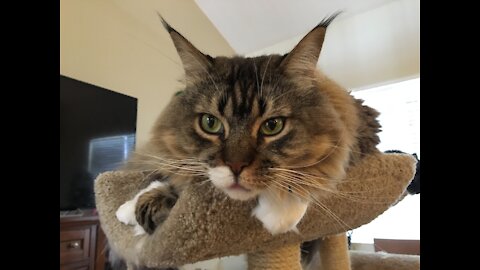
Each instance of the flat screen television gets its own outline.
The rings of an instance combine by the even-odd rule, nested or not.
[[[66,211],[95,208],[94,192],[93,188],[94,180],[99,173],[116,169],[126,160],[135,147],[135,141],[137,110],[137,99],[132,97],[60,75],[60,211]]]

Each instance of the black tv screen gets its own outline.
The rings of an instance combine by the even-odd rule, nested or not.
[[[137,117],[137,99],[132,97],[60,75],[60,210],[69,210],[95,208],[93,185],[97,175],[102,172],[116,169],[126,160],[135,146],[136,121]]]

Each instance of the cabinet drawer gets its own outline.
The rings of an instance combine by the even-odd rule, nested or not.
[[[89,265],[81,264],[77,264],[73,263],[73,264],[60,265],[60,270],[90,270]]]
[[[84,227],[82,228],[74,228],[60,231],[60,264],[64,264],[89,259],[90,239],[91,227]]]
[[[88,265],[74,264],[76,263],[72,264],[60,265],[60,270],[88,270],[90,269]]]

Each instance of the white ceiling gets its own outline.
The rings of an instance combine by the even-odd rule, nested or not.
[[[220,0],[194,0],[219,31],[235,51],[239,54],[248,54],[277,43],[303,34],[307,32],[316,25],[325,17],[339,10],[345,11],[338,19],[350,16],[354,14],[366,11],[395,0]]]
[[[387,3],[399,0],[143,0],[140,5],[137,0],[110,0],[112,2],[155,33],[161,35],[165,34],[163,29],[160,25],[156,11],[161,12],[170,23],[174,22],[177,29],[183,29],[178,25],[185,25],[184,29],[188,29],[192,31],[199,31],[194,21],[199,20],[198,16],[190,16],[187,11],[191,9],[191,4],[195,3],[217,29],[237,54],[243,55],[252,53],[286,40],[305,34],[327,16],[339,10],[345,11],[337,19],[337,20],[378,7]],[[174,19],[169,15],[175,15]]]

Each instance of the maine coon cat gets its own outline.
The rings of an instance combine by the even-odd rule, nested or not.
[[[271,234],[278,234],[296,230],[308,207],[317,207],[331,216],[335,215],[322,207],[321,200],[335,192],[335,186],[345,177],[346,169],[362,157],[375,151],[379,140],[377,133],[380,127],[376,119],[378,113],[350,95],[346,90],[319,72],[316,68],[328,25],[336,16],[331,16],[321,22],[302,39],[291,52],[284,55],[268,55],[251,58],[239,57],[212,57],[201,52],[177,31],[164,22],[164,26],[170,34],[184,67],[186,85],[183,91],[174,96],[155,124],[150,141],[131,158],[124,169],[146,171],[145,188],[132,199],[119,208],[116,215],[120,221],[135,226],[136,234],[152,233],[165,219],[184,185],[209,181],[229,197],[236,200],[258,200],[257,204],[252,213]],[[338,237],[339,241],[346,241],[344,237]]]

